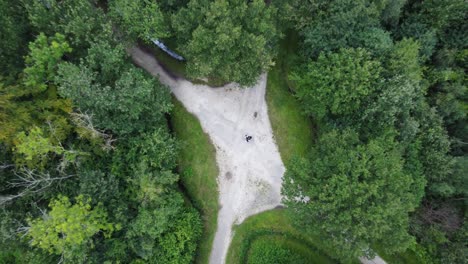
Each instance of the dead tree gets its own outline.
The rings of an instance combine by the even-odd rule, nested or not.
[[[17,194],[0,196],[0,205],[18,198],[23,197],[30,194],[35,194],[40,193],[47,189],[53,184],[59,183],[62,181],[71,178],[77,175],[70,175],[52,176],[47,172],[37,172],[34,170],[23,168],[18,171],[14,171],[15,178],[7,183],[7,189],[21,189]]]
[[[90,115],[86,113],[79,112],[75,112],[70,114],[73,122],[79,127],[85,129],[87,133],[89,133],[90,137],[94,139],[101,139],[103,142],[102,146],[101,146],[103,150],[108,151],[114,149],[113,143],[116,139],[113,139],[111,135],[107,134],[103,131],[96,128],[95,127],[92,121],[92,115]]]

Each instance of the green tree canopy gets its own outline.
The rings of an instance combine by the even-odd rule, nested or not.
[[[336,53],[322,53],[317,60],[309,63],[305,70],[295,72],[290,76],[296,85],[296,95],[303,103],[305,112],[319,118],[323,118],[328,115],[349,115],[358,109],[365,98],[380,88],[380,75],[381,69],[380,62],[371,59],[369,52],[363,49],[351,49],[342,49]]]
[[[291,216],[295,222],[306,231],[322,238],[326,246],[332,248],[339,258],[346,261],[350,261],[364,255],[372,255],[371,245],[382,244],[387,252],[404,251],[413,240],[407,232],[408,226],[408,213],[415,209],[423,195],[424,183],[422,177],[414,178],[404,173],[402,169],[404,164],[398,149],[390,137],[381,137],[370,141],[366,144],[360,143],[357,134],[348,130],[341,132],[335,130],[321,136],[314,149],[310,160],[302,158],[295,161],[288,169],[284,177],[283,193],[286,197],[284,202],[291,210]]]
[[[368,49],[373,52],[376,51],[381,52],[391,45],[391,39],[388,33],[381,29],[379,23],[380,15],[387,5],[387,1],[351,0],[335,0],[331,1],[327,0],[301,1],[295,0],[291,2],[292,11],[292,17],[299,31],[304,38],[303,47],[303,52],[308,56],[316,56],[322,51],[335,51],[341,48],[354,47],[363,47]]]
[[[65,35],[77,52],[82,52],[92,41],[101,37],[104,35],[103,28],[107,27],[104,14],[102,10],[94,5],[95,1],[85,0],[49,0],[45,1],[23,0],[30,21],[32,25],[37,31],[42,32],[48,35],[52,35],[56,32],[60,32]]]
[[[76,202],[72,204],[68,197],[60,196],[50,202],[51,211],[42,218],[30,219],[29,222],[30,227],[27,235],[32,239],[31,244],[52,253],[59,254],[63,254],[75,247],[78,247],[90,242],[90,238],[102,230],[107,238],[112,234],[113,230],[120,229],[120,226],[107,222],[107,214],[102,207],[98,206],[93,209],[90,204],[90,199],[85,199],[82,195],[75,198]]]
[[[23,63],[21,56],[25,54],[27,50],[27,43],[29,39],[28,32],[29,28],[29,24],[26,17],[24,7],[21,5],[15,4],[16,1],[10,0],[0,1],[0,13],[2,14],[0,18],[0,71],[2,75],[9,74],[14,75],[20,71]]]
[[[7,145],[12,145],[17,133],[30,130],[34,126],[42,127],[47,123],[54,127],[56,140],[60,141],[65,139],[71,128],[67,119],[72,107],[70,101],[62,98],[58,97],[54,83],[54,78],[57,72],[58,64],[62,62],[62,56],[71,50],[63,35],[57,34],[53,37],[48,37],[41,33],[35,41],[29,44],[30,51],[25,59],[26,63],[26,67],[23,71],[23,78],[17,80],[15,84],[6,85],[0,79],[0,124],[2,128],[0,131],[0,140],[4,140]]]
[[[47,88],[47,83],[52,82],[56,73],[59,62],[61,62],[64,54],[73,51],[66,41],[64,36],[58,33],[56,33],[54,37],[47,38],[42,32],[33,43],[32,41],[29,46],[30,51],[29,55],[25,58],[26,68],[24,69],[25,77],[25,84],[30,87],[37,89],[41,92]]]
[[[130,38],[134,40],[138,38],[148,41],[152,39],[157,39],[169,36],[168,35],[168,26],[164,19],[163,13],[161,11],[157,2],[153,0],[114,0],[110,2],[110,9],[111,15],[119,24]]]
[[[134,132],[142,132],[149,129],[159,122],[162,122],[163,115],[171,109],[171,104],[168,89],[153,78],[148,76],[141,70],[132,65],[125,63],[126,55],[122,45],[113,46],[106,42],[99,42],[92,45],[85,60],[78,65],[67,63],[60,65],[57,80],[60,94],[70,99],[84,111],[90,112],[97,126],[102,129],[108,129],[119,135],[127,135]]]
[[[274,46],[279,36],[275,26],[275,8],[267,6],[263,0],[244,1],[240,0],[221,0],[217,1],[201,0],[191,0],[187,7],[181,8],[172,18],[172,26],[179,43],[179,49],[187,59],[188,72],[194,77],[216,77],[226,81],[233,81],[245,85],[253,84],[261,72],[266,70],[272,65]]]

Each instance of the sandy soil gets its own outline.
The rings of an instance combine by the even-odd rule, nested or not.
[[[149,72],[163,83],[169,86],[176,97],[182,102],[186,109],[198,118],[204,131],[209,135],[216,148],[216,157],[220,172],[218,177],[220,204],[221,208],[218,214],[218,224],[209,263],[216,264],[224,263],[226,255],[232,236],[232,224],[239,224],[248,216],[280,206],[281,197],[280,192],[283,174],[285,169],[274,141],[265,99],[266,75],[262,75],[255,86],[248,88],[240,88],[233,83],[220,88],[213,88],[203,85],[195,85],[183,79],[176,79],[166,73],[152,56],[136,47],[128,50],[135,63]],[[254,139],[246,143],[245,135],[251,135]]]
[[[369,260],[369,259],[363,257],[359,258],[360,262],[363,264],[386,264],[386,263],[381,257],[377,256],[374,258]]]

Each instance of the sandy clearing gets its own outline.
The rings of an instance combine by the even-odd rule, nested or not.
[[[229,84],[220,88],[213,88],[203,85],[195,85],[186,80],[173,78],[167,74],[153,57],[135,46],[128,51],[136,64],[146,70],[169,87],[178,100],[182,102],[186,109],[198,118],[204,131],[208,134],[216,148],[216,157],[220,172],[218,176],[219,195],[221,208],[218,214],[218,224],[209,263],[216,264],[224,263],[226,255],[232,236],[232,224],[239,224],[248,216],[280,206],[282,177],[285,169],[274,141],[265,99],[266,74],[261,75],[256,85],[247,89],[241,88],[234,84]],[[247,134],[253,136],[253,141],[247,143],[243,137]]]
[[[136,64],[158,78],[164,84],[170,87],[173,94],[182,102],[186,109],[198,118],[204,131],[208,134],[216,148],[216,157],[220,172],[218,179],[221,209],[218,213],[218,223],[210,258],[210,264],[219,264],[224,263],[232,236],[232,224],[239,224],[247,217],[276,207],[281,204],[281,194],[282,176],[285,169],[274,140],[265,100],[266,80],[266,74],[261,75],[257,84],[249,88],[240,88],[235,84],[229,84],[220,88],[214,88],[204,85],[195,85],[186,80],[169,75],[161,66],[154,57],[137,47],[132,47],[128,52]],[[387,264],[381,257],[377,256],[373,259],[359,258],[360,262],[364,264]],[[253,135],[254,140],[248,143],[244,139],[245,134]]]

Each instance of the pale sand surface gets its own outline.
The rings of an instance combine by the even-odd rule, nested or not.
[[[362,257],[359,259],[362,264],[386,264],[386,263],[381,257],[377,256],[374,258],[369,260],[369,259]]]
[[[282,181],[282,176],[285,170],[273,137],[265,100],[266,74],[261,75],[256,85],[248,88],[241,88],[234,84],[230,84],[220,88],[213,88],[203,85],[195,85],[186,80],[173,78],[165,72],[154,58],[138,48],[133,48],[128,51],[136,64],[146,70],[169,87],[178,100],[182,102],[186,109],[198,118],[204,131],[208,134],[216,148],[216,157],[220,173],[218,177],[220,204],[221,209],[218,214],[218,223],[209,263],[216,264],[224,263],[226,255],[232,236],[232,224],[239,224],[248,216],[267,210],[272,209],[281,204],[281,197],[280,192]],[[253,141],[246,142],[245,134],[253,136]]]
[[[153,56],[135,46],[128,51],[134,62],[154,76],[170,88],[172,92],[188,111],[195,115],[199,120],[204,131],[208,134],[216,148],[216,157],[220,173],[218,177],[219,193],[221,209],[218,214],[218,224],[210,259],[210,264],[219,264],[224,263],[227,252],[232,236],[232,224],[239,224],[247,217],[266,210],[272,209],[281,204],[281,191],[282,177],[285,169],[280,157],[273,135],[268,115],[265,98],[266,80],[266,74],[261,75],[256,85],[248,88],[241,88],[234,84],[229,84],[220,88],[212,88],[205,85],[196,85],[186,80],[172,77],[164,70]],[[372,261],[363,257],[359,260],[364,264],[387,264],[384,260],[377,256]],[[246,134],[251,135],[254,139],[247,143],[245,139]]]

